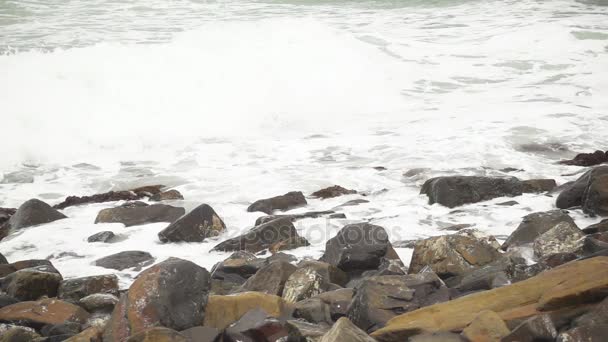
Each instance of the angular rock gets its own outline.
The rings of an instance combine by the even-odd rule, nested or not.
[[[562,223],[578,228],[571,217],[565,211],[559,210],[552,210],[550,211],[533,213],[525,216],[520,224],[517,228],[507,239],[502,246],[503,251],[512,247],[519,246],[531,243],[537,238],[546,232],[557,226],[558,224]]]
[[[116,306],[104,332],[104,340],[119,341],[150,328],[161,326],[177,330],[184,330],[198,325],[204,320],[209,288],[209,273],[203,268],[189,261],[175,258],[170,258],[139,274],[135,281]]]
[[[422,334],[411,337],[408,341],[411,342],[469,342],[459,335],[455,333],[447,332],[439,332],[437,333],[430,333]]]
[[[174,330],[162,327],[152,327],[144,330],[130,337],[126,342],[190,342],[185,336]]]
[[[499,315],[492,311],[487,310],[482,312],[463,330],[462,335],[466,337],[471,342],[484,342],[501,341],[502,338],[510,334],[510,330]]]
[[[360,329],[347,318],[344,317],[339,319],[325,335],[321,338],[319,342],[375,342],[375,340]]]
[[[95,220],[95,223],[123,223],[126,227],[161,222],[173,222],[185,214],[185,209],[180,207],[176,207],[160,204],[137,207],[120,207],[104,209],[99,212]]]
[[[607,162],[608,162],[608,152],[605,152],[598,150],[592,153],[582,153],[577,155],[571,160],[563,160],[558,163],[561,164],[566,165],[583,166],[592,166]]]
[[[285,250],[289,250],[309,246],[310,244],[306,238],[299,236],[294,236],[296,237],[291,237],[285,240],[277,242],[269,247],[269,251],[274,254]]]
[[[22,269],[10,274],[4,278],[0,279],[0,283],[2,288],[8,295],[21,301],[36,300],[42,297],[55,297],[57,293],[62,277],[60,274],[53,272],[44,266]]]
[[[59,324],[50,324],[45,326],[40,330],[43,336],[51,337],[52,336],[60,336],[69,335],[73,336],[81,332],[81,327],[80,323],[70,322]]]
[[[582,248],[584,235],[578,227],[568,222],[562,222],[544,233],[534,240],[533,248],[536,257],[545,257],[553,254],[564,253],[573,253],[578,251]]]
[[[445,279],[454,276],[459,276],[470,272],[479,267],[486,265],[499,258],[500,254],[495,248],[483,240],[457,234],[427,238],[416,243],[409,268],[409,273],[416,273],[423,269],[427,264],[440,278]]]
[[[347,225],[340,230],[336,236],[327,241],[324,255],[322,256],[320,260],[335,266],[348,273],[359,274],[367,270],[372,270],[377,268],[381,263],[383,258],[393,259],[398,258],[388,239],[388,235],[383,227],[365,223]]]
[[[331,215],[335,213],[335,212],[331,210],[325,211],[312,211],[299,214],[272,215],[268,215],[262,216],[256,219],[255,226],[257,226],[277,219],[284,218],[290,219],[293,223],[294,222],[301,219],[310,218],[316,218],[321,217],[327,215]]]
[[[0,342],[28,342],[33,341],[42,340],[41,336],[31,329],[23,327],[16,326],[8,329],[7,331],[3,332],[0,331]]]
[[[44,202],[37,199],[30,199],[21,205],[14,215],[13,214],[7,223],[10,229],[19,229],[42,224],[47,223],[66,218],[65,215],[54,209]]]
[[[256,201],[247,208],[247,212],[253,212],[260,211],[270,215],[272,214],[274,210],[279,210],[284,211],[298,207],[308,204],[302,192],[293,192],[289,192],[283,195]]]
[[[91,276],[88,277],[74,278],[62,281],[58,293],[58,298],[73,303],[78,303],[83,298],[95,294],[108,294],[117,296],[119,288],[117,275],[112,274],[107,275]]]
[[[63,342],[102,342],[102,335],[103,329],[97,326],[91,326],[80,333],[67,339]]]
[[[290,275],[284,285],[282,296],[287,302],[294,303],[314,296],[327,291],[330,289],[330,282],[328,278],[321,274],[311,267],[305,267],[298,269]]]
[[[287,338],[289,333],[284,320],[282,321],[270,316],[264,311],[261,309],[255,309],[248,312],[244,315],[236,322],[226,329],[224,336],[224,340],[229,341],[280,341]]]
[[[239,251],[232,254],[230,257],[214,266],[211,272],[211,278],[212,294],[224,295],[230,293],[235,289],[241,286],[248,279],[256,273],[265,263],[264,259],[257,258],[254,254],[244,251]]]
[[[156,201],[175,200],[183,200],[184,198],[182,194],[178,191],[174,189],[163,192],[159,193],[158,193],[150,197],[150,201]]]
[[[608,333],[608,324],[604,323],[603,324],[582,326],[573,328],[558,335],[556,342],[589,341],[604,341]]]
[[[224,223],[210,205],[202,204],[183,217],[169,225],[169,226],[157,234],[161,242],[202,242],[205,238],[217,236],[227,228]]]
[[[342,187],[338,185],[335,185],[330,187],[319,190],[311,194],[312,198],[313,197],[324,199],[336,197],[344,195],[352,194],[356,194],[358,192],[355,190],[350,190]]]
[[[214,342],[218,339],[221,334],[221,332],[217,329],[209,327],[198,326],[192,328],[181,331],[180,333],[185,337],[191,342]]]
[[[59,273],[54,267],[50,261],[46,260],[41,260],[34,259],[30,260],[24,260],[20,261],[10,264],[4,264],[0,265],[0,278],[4,277],[16,271],[28,268],[34,268],[44,266],[44,268],[41,268],[40,271]]]
[[[94,242],[99,242],[108,243],[112,241],[115,237],[115,234],[111,231],[103,231],[92,235],[87,238],[87,242],[91,243]]]
[[[293,317],[300,318],[312,323],[326,323],[331,324],[338,319],[347,315],[348,309],[353,297],[354,293],[353,289],[346,288],[325,292],[311,298],[295,303]]]
[[[553,179],[533,179],[527,180],[522,181],[523,187],[522,191],[525,193],[540,193],[547,192],[551,191],[557,187],[556,181]]]
[[[422,273],[414,275],[398,276],[382,276],[366,278],[355,288],[355,294],[349,307],[347,315],[350,320],[361,329],[369,333],[381,328],[391,319],[400,314],[433,304],[446,301],[450,299],[449,291],[438,277],[432,273]]]
[[[589,181],[583,194],[582,207],[584,212],[592,216],[598,215],[600,216],[604,216],[608,215],[608,174],[606,173],[599,174],[599,172],[592,172],[589,178]],[[604,166],[603,168],[608,168],[608,166]]]
[[[255,253],[262,251],[282,241],[288,240],[294,237],[300,237],[291,221],[288,219],[278,219],[255,227],[248,232],[242,235],[225,241],[215,246],[211,251],[222,251],[226,252],[243,250]]]
[[[79,197],[77,196],[69,196],[62,202],[54,206],[55,209],[64,209],[68,207],[87,204],[120,201],[134,201],[146,197],[150,197],[161,192],[162,185],[155,185],[151,186],[147,186],[125,191],[112,191],[105,193]]]
[[[246,313],[251,310],[258,308],[262,309],[270,316],[278,318],[285,317],[291,313],[291,308],[281,297],[257,292],[246,292],[227,296],[210,296],[206,309],[206,314],[204,320],[204,326],[222,330],[238,320]]]
[[[349,276],[343,271],[337,267],[328,263],[318,261],[314,260],[309,260],[305,259],[297,264],[298,269],[306,268],[313,269],[327,279],[332,283],[343,287],[347,284],[349,280]]]
[[[95,265],[101,267],[118,270],[122,270],[131,268],[136,267],[143,267],[149,265],[154,262],[154,258],[148,252],[138,251],[126,251],[107,256],[102,258],[95,261]]]
[[[119,301],[119,298],[112,294],[106,293],[96,293],[87,296],[79,300],[78,304],[86,310],[91,313],[96,312],[111,312],[116,305]]]
[[[61,324],[67,322],[74,322],[82,324],[89,318],[89,314],[84,310],[78,306],[62,301],[54,299],[45,299],[38,301],[26,301],[11,305],[0,309],[0,321],[15,322],[24,322],[34,327],[40,327],[47,324]]]
[[[301,321],[297,320],[290,320],[286,322],[286,327],[288,331],[288,341],[298,341],[315,342],[319,340],[322,336],[328,332],[330,328],[329,325],[319,324],[315,324]]]
[[[529,317],[538,313],[538,310],[548,311],[596,301],[604,295],[608,289],[608,257],[596,257],[589,259],[572,262],[544,272],[532,278],[510,285],[486,291],[480,292],[423,308],[395,317],[383,328],[371,334],[379,341],[384,342],[401,341],[422,331],[459,331],[468,325],[481,311],[488,310],[496,312],[503,320]]]
[[[0,308],[14,304],[19,302],[19,300],[6,294],[0,294]]]
[[[550,316],[546,314],[542,314],[531,318],[527,320],[517,327],[509,334],[501,340],[505,342],[552,341],[557,337],[558,333]]]
[[[567,209],[572,207],[581,206],[586,213],[597,215],[603,215],[606,213],[605,202],[605,189],[608,172],[608,166],[598,166],[585,173],[575,181],[568,186],[564,187],[563,191],[558,195],[556,202],[556,207],[563,209]]]
[[[522,275],[520,269],[527,267],[526,260],[520,257],[506,256],[476,269],[469,273],[465,274],[461,277],[448,279],[446,281],[450,287],[454,288],[463,293],[483,290],[487,290],[507,285],[516,280],[524,280]]]
[[[606,232],[608,231],[608,219],[605,219],[595,224],[593,224],[583,229],[582,228],[583,233],[588,234],[592,234]]]
[[[501,197],[510,197],[522,195],[524,187],[522,182],[516,178],[496,178],[472,176],[449,176],[433,178],[428,180],[422,185],[421,194],[426,194],[429,198],[429,204],[438,203],[447,207],[452,208],[466,204],[479,202]]]
[[[238,292],[256,291],[279,296],[282,296],[285,285],[288,279],[295,271],[296,267],[288,262],[284,261],[276,261],[264,266],[254,275],[247,279],[247,280],[240,288]]]

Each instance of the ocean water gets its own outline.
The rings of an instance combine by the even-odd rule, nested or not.
[[[16,207],[33,196],[54,205],[69,195],[82,195],[159,183],[178,189],[187,200],[173,203],[190,209],[201,203],[211,204],[227,223],[228,233],[203,243],[160,244],[156,234],[167,225],[160,223],[126,228],[119,224],[93,224],[97,211],[117,204],[107,203],[65,209],[68,219],[20,231],[0,242],[0,252],[10,260],[49,258],[65,277],[114,272],[91,265],[95,259],[124,250],[146,250],[159,260],[172,256],[189,259],[209,269],[229,254],[208,252],[215,244],[250,228],[261,213],[246,213],[246,207],[255,200],[297,190],[307,194],[334,183],[366,193],[325,200],[309,199],[309,206],[291,211],[329,210],[351,199],[365,198],[369,203],[336,209],[346,214],[347,220],[306,219],[295,224],[313,245],[290,252],[300,257],[320,257],[326,241],[347,223],[366,221],[386,227],[393,242],[444,234],[439,228],[463,222],[504,239],[528,213],[553,209],[554,197],[524,194],[513,207],[496,206],[505,198],[464,206],[457,212],[428,202],[418,191],[428,177],[453,174],[502,176],[507,166],[520,170],[507,174],[522,178],[555,178],[559,184],[576,178],[581,168],[554,164],[561,159],[608,146],[608,4],[602,0],[590,1],[310,1],[76,0],[0,1],[0,114],[2,150],[0,173],[19,171],[34,177],[34,182],[0,184],[0,207]],[[123,238],[112,244],[86,243],[87,236],[110,229]],[[581,228],[598,220],[571,213]],[[137,271],[117,272],[126,287]],[[398,252],[407,265],[412,251],[401,247]],[[403,176],[407,170],[421,168],[415,176]]]

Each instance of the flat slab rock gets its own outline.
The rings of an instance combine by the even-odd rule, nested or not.
[[[136,267],[143,267],[149,265],[154,262],[154,258],[150,253],[142,251],[126,251],[107,256],[99,259],[95,261],[95,265],[101,267],[118,270],[123,270]]]
[[[180,207],[175,207],[162,204],[130,207],[120,207],[104,209],[99,212],[95,220],[95,223],[123,223],[126,227],[151,223],[164,222],[173,222],[185,214],[185,209]]]
[[[518,179],[514,177],[504,178],[497,178],[474,176],[448,176],[428,179],[423,185],[420,193],[428,196],[430,205],[437,203],[447,207],[452,208],[470,203],[475,203],[501,197],[510,197],[523,195],[524,187],[523,183]]]

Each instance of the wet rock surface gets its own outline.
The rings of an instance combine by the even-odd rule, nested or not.
[[[324,199],[342,196],[343,195],[355,194],[358,192],[355,190],[350,190],[345,188],[338,185],[335,185],[330,187],[319,190],[311,194],[312,198],[313,197]]]
[[[95,223],[122,223],[127,227],[159,222],[173,222],[185,214],[185,210],[183,208],[160,204],[153,204],[155,205],[119,207],[104,209],[99,212],[95,221]]]
[[[184,216],[180,218],[161,231],[158,235],[161,242],[201,242],[209,237],[216,237],[226,229],[226,225],[212,207],[206,204],[202,204]]]
[[[289,192],[283,195],[259,200],[256,201],[247,208],[247,212],[253,212],[260,211],[270,215],[276,210],[284,211],[287,210],[306,205],[307,202],[302,192],[295,192]]]
[[[141,251],[126,251],[107,256],[102,258],[95,261],[95,265],[98,266],[110,269],[121,270],[138,267],[139,268],[149,265],[153,263],[154,259],[150,253]]]
[[[51,222],[66,218],[66,216],[60,212],[52,208],[44,202],[37,199],[31,199],[22,204],[10,218],[6,224],[8,225],[9,229],[19,229],[42,224]]]
[[[427,195],[429,199],[429,204],[439,203],[444,206],[451,208],[457,207],[465,204],[485,201],[499,197],[510,197],[522,195],[524,188],[523,183],[516,178],[496,178],[472,176],[449,176],[447,177],[438,177],[427,180],[422,187],[421,194]]]

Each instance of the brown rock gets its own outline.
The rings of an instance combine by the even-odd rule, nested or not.
[[[319,190],[311,194],[312,197],[315,197],[323,199],[331,198],[350,194],[355,194],[358,192],[355,190],[350,190],[342,187],[338,185],[335,185],[330,187]]]
[[[223,251],[227,252],[244,250],[252,253],[256,253],[264,250],[278,243],[296,237],[300,237],[292,222],[288,219],[277,219],[252,228],[249,232],[234,238],[225,241],[215,246],[212,251]]]
[[[173,222],[185,214],[185,209],[180,207],[176,207],[160,204],[151,205],[136,207],[120,207],[104,209],[99,212],[95,220],[95,223],[123,223],[126,227],[161,222]]]
[[[463,330],[462,334],[471,342],[500,342],[501,338],[506,336],[511,332],[499,315],[492,311],[483,311]]]
[[[539,193],[552,191],[557,185],[555,179],[533,179],[527,180],[522,181],[523,187],[523,193]]]
[[[305,247],[311,245],[306,238],[299,236],[294,236],[296,237],[291,237],[285,240],[277,242],[269,247],[269,251],[273,254],[277,253],[281,251],[295,249],[301,247]]]
[[[344,317],[339,319],[327,333],[321,338],[319,342],[375,342],[375,340],[360,329],[356,326],[347,318]]]
[[[150,201],[156,201],[175,200],[183,200],[184,198],[182,194],[178,191],[174,189],[163,192],[159,193],[158,193],[150,197]]]
[[[153,327],[145,330],[129,338],[126,342],[190,342],[185,336],[176,331],[167,328],[161,327]]]
[[[102,335],[103,329],[98,326],[91,326],[78,334],[71,337],[63,342],[102,342]]]
[[[204,321],[204,326],[216,328],[222,330],[238,320],[246,313],[251,310],[259,308],[265,311],[269,316],[279,318],[286,316],[291,313],[291,308],[282,298],[275,295],[271,295],[258,292],[245,292],[239,294],[224,296],[210,296],[206,309],[206,313]]]
[[[582,153],[577,155],[571,160],[563,160],[558,163],[565,165],[584,166],[592,166],[607,162],[608,162],[608,152],[605,152],[598,150],[592,153]]]
[[[0,279],[1,288],[10,296],[18,299],[22,301],[36,300],[42,297],[56,297],[60,282],[63,280],[61,275],[50,270],[45,266],[38,266],[38,267],[19,270],[10,274],[4,278]]]
[[[48,324],[61,324],[67,322],[85,323],[89,316],[87,312],[78,306],[62,301],[54,299],[45,299],[38,301],[29,301],[17,303],[0,309],[0,321],[7,321],[11,322],[18,321],[24,321],[34,326],[39,327]]]
[[[285,284],[289,278],[296,270],[295,266],[286,261],[279,260],[264,266],[254,275],[249,278],[241,287],[238,292],[256,291],[279,296],[282,296]]]
[[[88,277],[74,278],[62,281],[58,293],[58,298],[69,302],[76,303],[83,298],[93,294],[103,293],[107,294],[118,295],[118,279],[116,275],[112,274],[107,275],[91,276]]]
[[[253,212],[260,211],[270,215],[272,214],[274,210],[279,210],[283,211],[306,205],[307,202],[302,192],[297,192],[293,191],[295,192],[290,192],[283,195],[270,198],[264,199],[259,200],[250,205],[247,209],[248,212]]]
[[[206,204],[202,204],[187,214],[183,216],[157,234],[161,242],[201,242],[210,237],[215,237],[225,230],[226,226],[222,220],[212,207]]]

